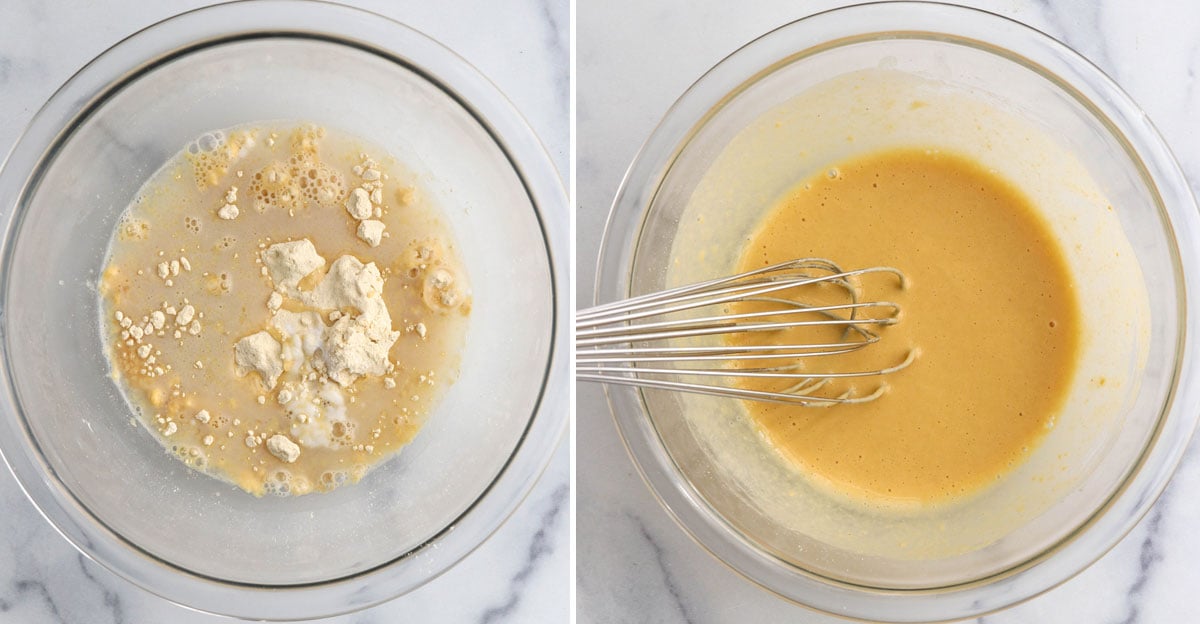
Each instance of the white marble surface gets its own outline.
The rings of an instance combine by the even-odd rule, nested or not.
[[[406,596],[358,614],[325,620],[341,624],[387,622],[479,622],[484,624],[567,621],[569,612],[569,444],[563,439],[548,470],[528,498],[495,536],[445,575]],[[432,2],[371,0],[353,3],[411,25],[456,50],[502,89],[536,130],[564,178],[569,166],[569,6],[566,0],[526,0],[493,4],[462,0]],[[8,469],[0,469],[0,624],[112,624],[228,622],[223,618],[195,613],[148,594],[83,557],[51,528],[21,493]],[[55,89],[88,60],[128,34],[178,12],[212,2],[189,0],[154,1],[3,0],[0,4],[0,153],[6,154],[29,119]]]
[[[591,303],[596,255],[608,207],[628,164],[661,115],[687,86],[728,53],[779,24],[840,4],[825,0],[798,3],[785,0],[765,0],[753,3],[712,0],[579,0],[577,5],[578,229],[578,306]],[[691,541],[649,494],[620,443],[599,388],[581,384],[578,402],[577,610],[580,624],[635,623],[840,622],[793,606],[734,574]],[[1194,182],[1200,181],[1200,145],[1196,113],[1200,108],[1194,75],[1200,67],[1200,6],[1193,2],[1053,1],[1003,0],[971,4],[1026,22],[1070,44],[1115,78],[1149,114]],[[1038,623],[1180,624],[1200,622],[1200,531],[1200,444],[1195,442],[1166,493],[1134,531],[1098,563],[1060,588],[1022,605],[978,620],[990,624]]]

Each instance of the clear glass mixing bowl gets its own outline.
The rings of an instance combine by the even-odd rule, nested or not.
[[[1042,33],[990,13],[935,3],[889,2],[843,8],[796,21],[749,43],[702,76],[671,108],[636,157],[615,200],[604,239],[597,278],[597,303],[613,300],[728,272],[748,235],[781,192],[839,160],[891,145],[934,144],[967,153],[1002,171],[1023,172],[1018,181],[1044,203],[1059,231],[1075,231],[1079,248],[1099,259],[1126,250],[1134,282],[1105,286],[1110,276],[1103,261],[1076,273],[1085,297],[1119,302],[1129,291],[1145,313],[1144,332],[1090,318],[1100,346],[1110,346],[1127,381],[1105,404],[1073,403],[1031,459],[986,493],[947,510],[921,514],[870,514],[841,505],[786,473],[735,402],[619,387],[606,388],[615,420],[635,464],[665,507],[701,545],[741,574],[790,600],[837,615],[875,620],[913,622],[973,617],[1025,600],[1068,579],[1101,556],[1134,526],[1161,492],[1191,437],[1200,407],[1195,383],[1200,222],[1184,177],[1155,129],[1122,91],[1086,60]],[[1077,228],[1093,216],[1119,232],[1120,245]],[[1026,131],[1031,139],[1024,154],[1008,145]],[[1083,178],[1096,192],[1074,183]]]
[[[0,373],[0,451],[34,504],[82,553],[159,596],[201,610],[250,618],[308,618],[359,609],[404,593],[439,575],[484,541],[513,511],[541,473],[566,425],[568,392],[563,332],[567,310],[567,201],[560,181],[541,144],[503,95],[464,60],[416,31],[367,12],[323,3],[282,0],[221,5],[180,15],[135,34],[103,53],[70,79],[37,114],[0,170],[0,206],[4,227],[0,297],[3,367]],[[415,441],[358,483],[324,495],[258,499],[183,466],[143,430],[129,425],[130,410],[106,372],[95,284],[116,219],[147,177],[183,146],[204,132],[258,120],[310,120],[367,138],[423,174],[425,186],[443,206],[473,283],[474,303],[460,375]]]

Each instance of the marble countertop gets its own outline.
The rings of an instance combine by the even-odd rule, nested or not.
[[[711,0],[613,0],[580,2],[577,11],[577,130],[578,306],[591,304],[596,258],[608,208],[629,163],[664,111],[705,70],[746,42],[779,25],[841,3],[822,0],[801,3],[773,0],[749,3]],[[581,385],[578,394],[577,610],[580,624],[635,623],[842,622],[789,604],[732,572],[693,542],[669,517],[639,478],[618,437],[599,386]],[[1200,66],[1200,5],[1182,2],[1133,3],[1108,0],[996,0],[969,3],[1014,18],[1047,32],[1088,57],[1126,89],[1154,121],[1193,181],[1200,180],[1200,142],[1196,112],[1200,107],[1194,74]],[[1180,624],[1200,621],[1200,602],[1194,595],[1200,576],[1200,441],[1194,443],[1167,491],[1133,532],[1095,565],[1057,589],[1017,607],[974,621],[989,624],[1047,623]]]
[[[549,467],[528,498],[490,540],[442,577],[399,599],[353,615],[320,621],[340,624],[386,622],[562,622],[568,620],[570,579],[569,443],[563,439]],[[564,179],[569,168],[569,3],[565,0],[524,0],[494,4],[460,0],[438,2],[371,0],[352,3],[411,25],[456,50],[504,91],[540,136]],[[178,607],[143,591],[83,557],[46,522],[23,495],[8,469],[0,469],[0,624],[195,624],[231,621]],[[86,62],[128,34],[178,12],[211,3],[200,0],[75,2],[68,0],[6,0],[0,4],[0,154],[6,154],[25,125],[50,94]]]

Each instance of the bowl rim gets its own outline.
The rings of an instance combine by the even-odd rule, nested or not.
[[[1026,601],[1069,580],[1114,547],[1139,521],[1159,497],[1187,447],[1200,412],[1200,393],[1181,381],[1196,378],[1198,318],[1187,311],[1200,309],[1200,252],[1193,243],[1200,237],[1200,216],[1186,179],[1161,136],[1131,98],[1095,65],[1053,37],[1020,22],[987,11],[939,2],[910,1],[855,4],[813,14],[767,32],[731,53],[697,79],[666,112],[633,159],[614,198],[600,246],[594,300],[596,304],[630,296],[632,267],[651,204],[668,172],[696,132],[729,101],[776,68],[831,48],[867,40],[898,38],[926,38],[964,44],[1005,57],[1043,75],[1084,105],[1129,152],[1149,187],[1157,193],[1166,226],[1176,245],[1170,251],[1181,296],[1173,384],[1150,440],[1123,483],[1080,527],[1035,557],[1004,572],[951,587],[911,590],[867,588],[821,577],[790,565],[754,544],[711,508],[674,462],[650,420],[641,389],[605,385],[604,390],[622,443],[646,485],[676,523],[701,547],[730,569],[788,601],[842,617],[903,622],[940,621],[983,615]]]
[[[446,46],[411,27],[372,12],[320,0],[245,0],[198,8],[163,19],[120,40],[80,68],[39,108],[0,165],[0,328],[3,365],[0,369],[0,454],[19,486],[40,514],[83,555],[138,586],[180,606],[221,615],[256,619],[291,620],[330,616],[364,609],[413,590],[438,577],[483,544],[516,510],[542,474],[567,427],[569,391],[566,330],[569,307],[569,206],[563,183],[543,144],[510,100],[474,66]],[[545,245],[547,269],[551,280],[552,324],[548,331],[549,349],[537,402],[511,455],[475,501],[437,534],[395,559],[346,576],[314,583],[268,585],[228,581],[198,574],[151,554],[105,526],[59,481],[37,447],[20,408],[8,359],[7,272],[15,235],[47,160],[96,109],[134,80],[179,57],[219,45],[265,37],[316,40],[354,47],[413,71],[453,99],[482,127],[506,158],[527,193]],[[244,29],[228,24],[254,24]]]

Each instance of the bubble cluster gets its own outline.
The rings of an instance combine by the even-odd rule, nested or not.
[[[270,163],[251,177],[249,189],[249,196],[255,208],[261,212],[271,208],[294,210],[305,207],[305,203],[327,206],[339,204],[347,195],[347,186],[343,175],[320,161],[317,154],[319,141],[324,137],[325,130],[317,126],[305,126],[295,130],[292,134],[290,143],[291,155],[286,161],[277,161]],[[272,133],[272,142],[276,135]]]
[[[297,128],[293,133],[291,137],[291,147],[293,152],[297,154],[310,159],[315,158],[319,141],[325,137],[325,128],[311,124]]]
[[[197,185],[201,189],[216,185],[226,174],[231,163],[242,155],[253,143],[252,133],[245,131],[236,131],[227,135],[220,130],[206,133],[190,143],[186,148],[184,154],[187,160],[191,164]]]
[[[119,239],[123,241],[145,240],[149,236],[150,230],[150,225],[144,220],[128,216],[127,212],[119,222],[117,230]]]
[[[201,223],[198,219],[193,216],[186,216],[184,219],[185,228],[193,233],[199,234],[201,230]]]
[[[326,207],[335,206],[347,196],[346,183],[343,176],[326,165],[294,154],[288,161],[275,161],[252,176],[249,191],[250,197],[259,213],[269,209],[293,210],[303,208],[306,202]]]
[[[353,443],[356,429],[356,423],[349,421],[339,421],[332,422],[330,435],[334,444],[346,446]]]
[[[285,469],[279,469],[265,476],[263,485],[265,494],[283,497],[294,495],[298,496],[306,494],[312,491],[312,484],[302,475],[296,475]]]
[[[220,273],[210,273],[203,278],[203,283],[205,291],[209,294],[214,295],[224,295],[232,292],[232,276],[225,271]]]
[[[344,470],[329,470],[322,473],[320,477],[319,487],[325,491],[330,491],[346,483],[350,477]]]
[[[267,475],[264,481],[264,489],[266,494],[281,496],[289,496],[291,493],[291,488],[293,476],[289,471],[281,469]]]
[[[223,131],[218,130],[206,133],[191,143],[187,149],[190,154],[209,153],[213,152],[225,142],[225,135]]]
[[[300,203],[301,195],[300,190],[287,164],[279,160],[266,166],[252,176],[249,193],[256,209],[261,212],[271,208],[276,208],[286,210],[302,207]]]
[[[198,447],[181,444],[175,444],[170,447],[171,452],[188,466],[203,471],[207,466],[207,455]]]
[[[346,184],[343,176],[323,163],[317,163],[306,167],[295,155],[290,161],[292,165],[292,170],[298,174],[295,178],[299,190],[308,201],[322,206],[332,206],[337,204],[347,195]]]

